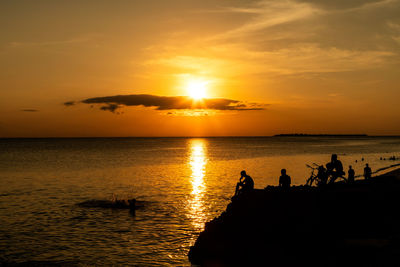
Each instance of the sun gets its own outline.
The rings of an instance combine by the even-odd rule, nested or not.
[[[195,100],[200,100],[207,97],[207,86],[208,82],[199,80],[191,80],[187,82],[186,89],[189,96]]]

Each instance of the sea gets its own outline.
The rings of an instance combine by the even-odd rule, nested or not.
[[[361,175],[366,162],[370,165],[373,171],[392,165],[400,163],[400,137],[338,136],[288,136],[284,137],[224,137],[202,138],[68,138],[26,139],[0,139],[0,263],[5,264],[19,264],[43,266],[49,265],[58,266],[126,265],[139,266],[190,266],[187,255],[190,247],[204,228],[205,223],[223,212],[232,197],[242,169],[254,179],[256,188],[262,189],[269,185],[277,185],[281,169],[285,168],[294,185],[303,185],[313,169],[306,167],[329,163],[331,154],[336,153],[347,171],[349,165],[353,166],[357,175]],[[135,198],[143,205],[134,214],[127,210],[80,206],[82,202]],[[395,155],[396,160],[388,160]]]

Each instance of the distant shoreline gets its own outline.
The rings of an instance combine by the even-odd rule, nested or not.
[[[368,135],[366,134],[299,134],[295,133],[297,134],[279,134],[273,136],[275,137],[368,137]]]

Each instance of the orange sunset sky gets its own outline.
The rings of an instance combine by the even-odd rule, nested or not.
[[[313,133],[391,135],[400,135],[400,2],[395,0],[285,1],[202,0],[90,1],[22,1],[0,0],[0,137],[155,136],[231,136],[270,135],[282,133]]]

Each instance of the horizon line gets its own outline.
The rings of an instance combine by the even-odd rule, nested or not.
[[[45,137],[47,136],[37,137],[25,137],[21,136],[13,137],[0,137],[0,139],[93,139],[122,138],[120,139],[127,138],[253,138],[276,137],[400,137],[400,135],[378,135],[356,134],[278,134],[274,135],[236,135],[206,136],[51,136]]]

